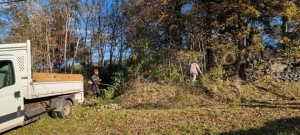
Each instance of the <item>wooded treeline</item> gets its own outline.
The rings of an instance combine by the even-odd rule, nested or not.
[[[171,81],[175,82],[182,81],[187,68],[191,61],[196,60],[205,74],[212,71],[220,77],[238,75],[241,70],[241,65],[247,61],[263,56],[264,50],[272,48],[276,53],[297,55],[299,48],[300,13],[299,9],[300,5],[300,0],[80,0],[28,0],[23,2],[4,4],[1,9],[2,18],[0,23],[5,43],[25,42],[27,39],[31,40],[33,56],[33,71],[38,69],[44,72],[53,72],[52,66],[55,60],[59,60],[70,65],[70,70],[64,72],[74,72],[74,63],[80,63],[82,69],[97,67],[108,67],[105,65],[122,65],[126,76],[136,79],[145,78],[155,80]]]

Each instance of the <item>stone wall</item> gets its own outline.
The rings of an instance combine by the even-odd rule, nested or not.
[[[263,80],[267,77],[271,79],[276,82],[296,82],[300,81],[300,62],[299,58],[273,58],[269,60],[255,60],[246,62],[244,69],[244,72],[245,80],[249,82],[258,82]]]

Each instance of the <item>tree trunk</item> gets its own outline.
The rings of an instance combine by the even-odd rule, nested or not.
[[[76,46],[73,59],[72,65],[71,74],[72,74],[75,69],[74,65],[77,54],[79,44],[80,40],[79,36],[78,39],[76,43]]]
[[[287,30],[287,23],[288,19],[287,16],[282,16],[282,20],[281,33],[281,37],[282,39],[285,34],[286,34]],[[282,49],[287,53],[288,52],[287,47],[285,43],[282,43]]]
[[[67,66],[68,62],[67,64],[66,52],[67,53],[68,37],[68,33],[71,20],[71,17],[69,11],[68,13],[68,9],[66,9],[66,17],[67,15],[66,21],[66,25],[65,36],[65,40],[64,44],[65,42],[64,47],[64,65],[65,63],[64,70],[64,71],[66,75]]]

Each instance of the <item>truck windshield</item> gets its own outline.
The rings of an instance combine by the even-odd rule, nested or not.
[[[10,61],[0,61],[0,88],[1,88],[12,85],[16,82],[15,81],[13,69],[12,62]]]

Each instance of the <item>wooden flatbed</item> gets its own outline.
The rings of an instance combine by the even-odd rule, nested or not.
[[[66,81],[84,81],[81,79],[83,79],[81,74],[66,74],[50,73],[33,73],[33,80],[36,82],[49,82]]]

